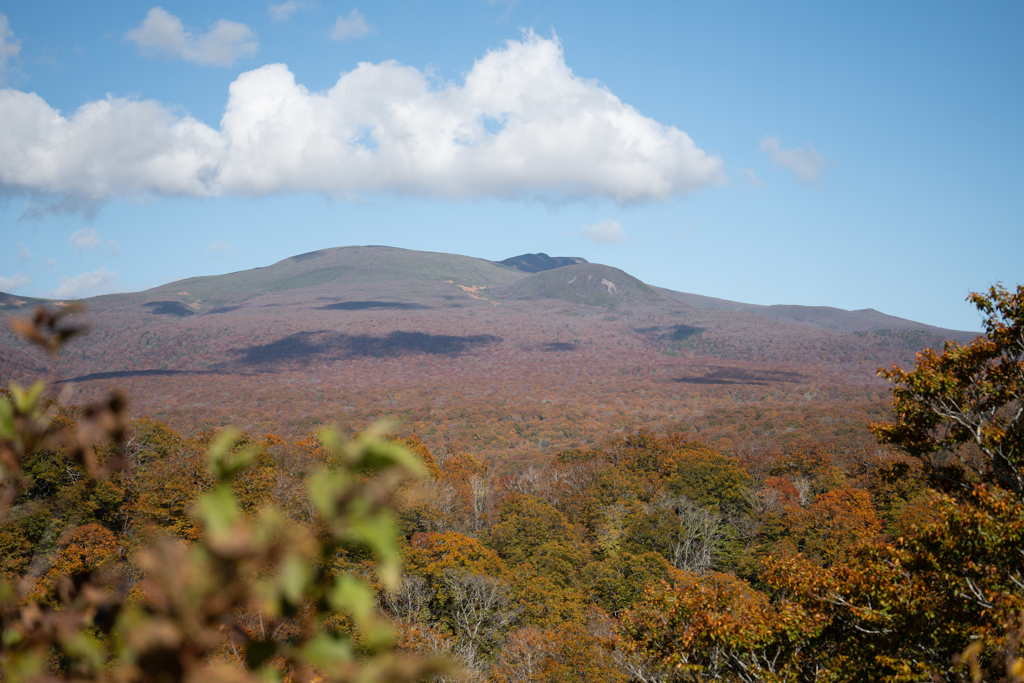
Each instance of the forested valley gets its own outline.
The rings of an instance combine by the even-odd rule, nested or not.
[[[973,300],[987,317],[985,337],[919,355],[914,370],[892,369],[893,411],[871,425],[871,438],[763,440],[732,449],[713,446],[693,432],[631,431],[510,470],[451,448],[431,449],[417,435],[387,436],[383,425],[367,427],[350,442],[331,428],[301,439],[209,428],[186,434],[152,418],[129,419],[120,393],[82,408],[43,398],[43,384],[5,389],[0,405],[3,523],[1,538],[4,680],[349,680],[632,681],[1021,680],[1024,598],[1024,291],[995,288]],[[34,320],[17,319],[16,331],[53,353],[77,332],[64,315],[40,309]]]

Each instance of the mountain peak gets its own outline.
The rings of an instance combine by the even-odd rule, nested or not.
[[[551,257],[544,253],[531,253],[508,258],[497,263],[528,273],[536,273],[572,265],[589,263],[585,259],[578,257]]]

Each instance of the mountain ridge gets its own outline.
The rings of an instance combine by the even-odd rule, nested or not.
[[[834,307],[781,304],[767,305],[749,304],[649,285],[614,267],[591,263],[579,257],[550,257],[542,252],[512,257],[499,261],[439,252],[428,252],[374,245],[327,248],[289,257],[269,265],[218,275],[187,278],[137,292],[102,295],[81,300],[88,305],[129,305],[135,303],[162,303],[154,308],[166,315],[188,316],[240,304],[265,294],[335,284],[342,285],[347,293],[373,293],[381,281],[403,282],[418,289],[418,295],[451,300],[451,286],[477,288],[477,296],[489,289],[500,298],[529,299],[531,286],[536,296],[613,307],[628,298],[635,301],[642,287],[695,308],[753,313],[779,321],[843,332],[858,332],[888,330],[951,334],[958,342],[975,337],[978,333],[943,328],[882,313],[872,308],[851,311]],[[549,297],[546,292],[558,290],[550,273],[579,266],[597,266],[629,283],[630,297],[617,296],[613,291],[565,292]],[[53,304],[61,301],[0,292],[0,315],[20,312],[40,304]],[[538,280],[529,280],[530,276],[548,273]]]
[[[796,321],[798,312],[778,308],[735,310],[698,300],[649,285],[620,270],[603,264],[578,263],[530,274],[483,259],[382,247],[344,247],[297,255],[263,268],[179,281],[144,291],[85,299],[90,334],[71,340],[51,367],[64,400],[74,403],[95,399],[115,382],[132,398],[134,411],[188,430],[233,423],[254,433],[281,433],[300,438],[339,420],[360,429],[380,418],[394,419],[433,447],[472,453],[506,464],[536,457],[536,449],[583,446],[616,430],[696,428],[709,410],[760,410],[769,403],[777,416],[763,430],[798,429],[821,422],[815,397],[827,397],[833,410],[863,410],[889,391],[876,374],[878,366],[911,365],[918,351],[976,335],[910,324],[904,329],[835,330],[818,323],[853,315],[855,324],[895,324],[881,313],[806,310],[820,317]],[[30,382],[48,372],[49,359],[0,324],[0,379]],[[0,314],[28,314],[36,303],[59,303],[0,294]],[[843,411],[828,417],[837,437],[846,434]],[[781,409],[807,417],[782,417]]]
[[[524,254],[495,262],[524,272],[535,273],[575,264],[588,263],[585,259],[578,257],[550,257],[545,252]]]

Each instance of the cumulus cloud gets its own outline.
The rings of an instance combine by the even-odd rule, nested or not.
[[[125,38],[135,43],[144,54],[158,54],[203,65],[230,66],[236,59],[254,55],[258,46],[254,32],[245,24],[224,20],[220,20],[213,24],[207,33],[197,34],[185,28],[181,20],[160,7],[151,8],[142,23],[124,34]]]
[[[800,180],[807,183],[814,183],[823,172],[827,164],[817,151],[809,143],[807,148],[787,149],[782,147],[779,139],[772,136],[766,136],[760,143],[761,150],[767,153],[773,164],[793,171]]]
[[[25,245],[23,242],[18,242],[18,250],[17,261],[22,263],[31,260],[34,255]]]
[[[234,252],[234,247],[225,241],[223,240],[216,240],[206,247],[209,254],[219,257],[225,256]]]
[[[280,4],[271,4],[268,9],[271,18],[276,21],[288,21],[292,15],[303,5],[295,0],[290,0]]]
[[[90,227],[86,227],[75,232],[69,237],[69,242],[75,250],[80,252],[94,249],[99,245],[100,241],[98,231]]]
[[[530,33],[478,59],[461,84],[437,85],[427,73],[393,62],[361,63],[326,92],[309,92],[283,64],[272,64],[241,74],[231,85],[219,131],[154,101],[111,98],[88,103],[66,117],[35,94],[0,88],[0,190],[44,196],[64,196],[95,203],[118,197],[175,196],[204,197],[309,192],[344,198],[379,192],[456,199],[484,197],[566,199],[608,198],[622,204],[668,199],[723,182],[723,160],[701,150],[685,132],[642,115],[595,81],[579,78],[565,63],[560,42]]]
[[[580,232],[580,235],[593,242],[600,244],[616,243],[625,241],[626,237],[626,233],[623,227],[618,221],[606,219],[593,224],[586,225]]]
[[[342,41],[362,37],[372,32],[373,28],[368,24],[363,16],[357,9],[353,9],[347,17],[343,15],[338,18],[331,32],[331,37],[336,40]]]
[[[16,38],[13,32],[10,28],[8,19],[5,14],[0,13],[0,84],[3,84],[5,73],[8,68],[9,60],[17,56],[21,49],[21,45],[20,40]]]
[[[19,288],[30,285],[32,282],[31,278],[21,273],[16,273],[11,277],[7,277],[0,275],[0,291],[8,293],[12,293]]]
[[[94,271],[83,273],[73,277],[62,276],[56,288],[49,292],[48,297],[56,299],[76,299],[119,291],[118,273],[108,271],[104,266]]]

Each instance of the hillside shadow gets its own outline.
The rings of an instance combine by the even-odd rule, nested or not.
[[[201,370],[197,371],[185,370],[173,370],[147,369],[145,370],[111,371],[94,373],[55,381],[56,384],[84,381],[129,378],[139,377],[192,375],[213,374],[221,374],[220,372],[209,370]]]
[[[313,362],[354,359],[362,357],[383,358],[422,354],[455,357],[484,346],[502,342],[502,338],[492,335],[455,336],[451,335],[433,335],[425,333],[396,331],[385,336],[357,335],[321,331],[317,332],[299,332],[267,344],[229,351],[237,359],[231,364],[254,368],[272,368],[279,365],[293,363],[307,364]]]
[[[700,334],[705,330],[705,328],[683,324],[677,324],[672,328],[672,332],[668,336],[675,341],[681,341]]]
[[[291,257],[291,260],[295,261],[300,262],[319,257],[324,255],[325,253],[322,249],[317,251],[309,252],[301,254]]]
[[[699,335],[704,332],[706,328],[682,324],[677,324],[670,327],[661,326],[639,327],[632,328],[634,332],[653,340],[658,339],[668,339],[674,341],[682,341],[694,336]]]
[[[552,342],[541,345],[541,350],[549,352],[556,352],[573,351],[578,349],[577,344],[566,342]]]
[[[420,304],[402,302],[386,301],[346,301],[321,306],[316,310],[335,310],[356,311],[374,309],[415,310],[426,310],[429,308]]]
[[[782,382],[796,383],[804,381],[805,376],[800,373],[788,371],[760,370],[751,370],[739,368],[718,368],[702,376],[674,378],[673,382],[702,385],[765,385]]]
[[[204,313],[204,315],[221,314],[230,312],[244,308],[244,305],[228,305],[215,308],[210,310]]]
[[[156,315],[168,315],[176,317],[185,317],[193,315],[195,312],[179,301],[152,301],[143,304],[143,306],[150,309],[150,312]]]

